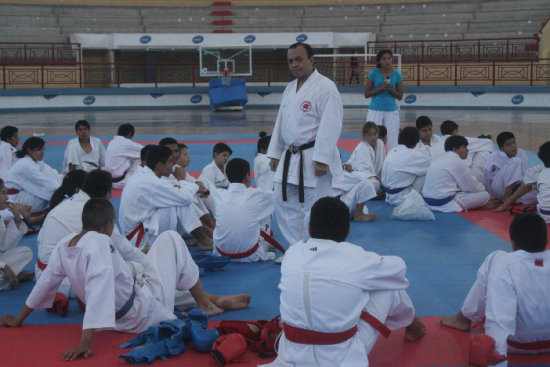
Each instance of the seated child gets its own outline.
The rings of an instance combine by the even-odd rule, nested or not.
[[[488,156],[496,150],[493,143],[490,139],[484,138],[465,137],[468,141],[468,154],[466,162],[476,179],[481,183]],[[431,151],[432,159],[435,159],[445,154],[445,148],[444,150],[445,140],[450,136],[459,135],[458,130],[459,126],[455,121],[447,120],[441,124],[440,128],[442,136],[440,141],[432,146]]]
[[[374,186],[376,192],[380,191],[380,177],[384,160],[386,155],[383,141],[379,137],[379,126],[372,122],[368,122],[363,126],[362,133],[362,140],[355,148],[349,160],[344,165],[344,170],[350,173],[356,171],[364,173]]]
[[[123,124],[118,127],[117,136],[114,136],[107,148],[105,154],[105,169],[110,172],[113,178],[113,188],[118,189],[122,189],[134,172],[140,161],[140,153],[143,146],[141,144],[131,141],[135,134],[135,128],[130,124]]]
[[[463,331],[469,331],[473,322],[481,322],[485,317],[485,334],[494,340],[494,351],[489,347],[493,342],[487,344],[486,355],[493,353],[500,356],[501,363],[495,365],[499,367],[507,366],[506,356],[508,352],[515,353],[525,353],[550,352],[550,300],[548,296],[550,292],[550,251],[545,251],[547,244],[547,225],[541,217],[533,212],[516,216],[510,226],[510,235],[513,252],[496,251],[488,255],[478,271],[476,280],[469,292],[459,313],[454,316],[446,317],[441,320],[442,325]]]
[[[65,174],[70,171],[76,169],[80,169],[88,172],[94,169],[105,167],[105,149],[100,139],[90,136],[90,124],[85,120],[78,120],[75,125],[75,129],[77,137],[68,141],[66,148],[63,163],[62,174]]]
[[[458,135],[454,135],[445,140],[445,146],[446,154],[434,160],[428,169],[422,193],[425,201],[431,210],[443,212],[460,212],[478,208],[483,209],[493,209],[499,204],[498,200],[490,200],[489,192],[486,192],[484,186],[474,178],[465,161],[468,153],[468,141],[463,137]]]
[[[538,211],[542,218],[548,223],[550,223],[550,140],[539,147],[538,156],[543,163],[539,165],[529,168],[523,178],[523,182],[519,188],[494,211],[500,212],[508,209],[514,202],[518,201],[522,204],[538,204]]]
[[[226,166],[226,172],[230,184],[227,190],[217,190],[214,197],[216,205],[216,226],[214,230],[214,253],[220,255],[231,257],[234,261],[243,262],[267,261],[275,259],[275,254],[268,251],[271,244],[265,240],[269,235],[269,224],[274,210],[272,192],[250,187],[251,183],[250,166],[246,160],[234,157]]]
[[[30,137],[24,143],[21,151],[16,152],[19,159],[13,166],[8,173],[5,184],[8,189],[8,194],[13,202],[29,205],[31,206],[31,213],[41,213],[49,208],[49,202],[54,192],[61,184],[61,177],[58,172],[43,161],[45,148],[45,144],[44,140],[38,137]]]
[[[196,193],[207,194],[208,190],[199,182],[184,186],[176,185],[160,177],[167,177],[172,173],[173,165],[170,149],[164,146],[154,146],[149,149],[146,159],[146,166],[141,169],[129,179],[122,193],[121,199],[119,220],[122,232],[134,243],[140,242],[139,248],[151,246],[155,238],[168,229],[176,231],[180,228],[187,234],[192,234],[198,241],[198,250],[212,250],[212,239],[205,233],[201,222],[192,205]]]
[[[273,179],[275,172],[272,171],[270,167],[270,160],[267,156],[267,152],[271,139],[271,135],[268,135],[264,132],[260,132],[260,138],[257,144],[257,152],[253,162],[254,170],[254,174],[257,187],[265,191],[273,191],[274,186]]]
[[[190,159],[187,147],[181,148],[177,141],[169,136],[159,141],[159,146],[165,146],[172,152],[171,159],[174,164],[172,173],[167,177],[161,177],[164,179],[186,189],[192,188],[199,184],[204,185],[206,189],[211,190],[201,181],[197,180],[190,175],[188,175],[184,168],[189,165]],[[209,216],[209,211],[206,206],[204,201],[211,196],[202,197],[197,193],[192,204],[203,225],[203,226],[209,237],[212,237],[212,232],[214,228],[214,225]],[[179,164],[184,149],[188,158],[181,161],[184,166]]]
[[[0,179],[0,210],[8,209],[11,215],[0,217],[1,222],[0,229],[0,291],[6,289],[11,289],[17,287],[21,281],[25,281],[33,279],[35,273],[27,271],[22,271],[25,267],[33,258],[32,250],[28,247],[24,246],[17,246],[22,238],[27,232],[27,226],[22,220],[22,216],[29,217],[28,207],[21,206],[7,202],[8,197],[6,192],[6,188],[2,179]]]
[[[419,116],[416,120],[416,127],[419,132],[420,140],[416,146],[416,149],[422,151],[431,156],[431,148],[440,141],[441,138],[438,136],[433,134],[433,126],[432,122],[430,118],[426,116]]]
[[[115,212],[111,203],[104,199],[91,199],[85,204],[82,214],[82,232],[66,236],[56,247],[50,257],[50,263],[32,290],[21,313],[16,317],[5,315],[0,318],[0,323],[13,327],[20,326],[34,309],[50,307],[56,292],[64,277],[68,277],[78,297],[86,304],[81,337],[79,346],[67,350],[63,355],[63,360],[73,360],[81,356],[87,358],[92,354],[91,341],[95,330],[113,330],[137,333],[145,331],[149,326],[158,326],[160,321],[177,319],[173,313],[176,290],[189,290],[198,305],[208,315],[215,315],[224,311],[218,304],[228,308],[241,308],[249,306],[250,295],[239,295],[224,297],[208,295],[204,290],[200,281],[198,268],[188,251],[184,241],[176,232],[170,231],[163,233],[145,257],[143,276],[136,281],[119,252],[110,243],[109,239],[115,226]],[[217,304],[213,299],[217,297]]]
[[[312,207],[309,228],[310,238],[306,241],[300,241],[289,248],[282,263],[280,285],[280,311],[283,324],[283,332],[280,337],[277,360],[266,366],[318,366],[321,359],[324,366],[368,366],[367,356],[379,336],[379,332],[386,333],[405,327],[405,341],[412,341],[422,338],[427,331],[421,321],[415,317],[414,307],[406,292],[409,283],[405,276],[407,266],[402,259],[396,256],[381,256],[345,241],[350,229],[348,208],[336,198],[325,197],[318,200]]]
[[[508,199],[521,184],[524,175],[528,167],[528,158],[524,151],[518,148],[515,139],[514,134],[510,132],[502,132],[497,137],[497,142],[499,150],[491,154],[487,161],[482,180],[483,184],[492,197],[498,197],[504,200]]]
[[[199,180],[207,179],[210,183],[214,184],[218,188],[226,188],[229,186],[229,182],[225,173],[225,166],[228,160],[232,153],[231,149],[226,143],[220,142],[214,145],[213,152],[213,161],[208,165],[204,167],[200,176]]]
[[[18,129],[12,126],[6,126],[0,130],[0,178],[5,180],[8,172],[13,165],[17,160],[16,153],[19,142]]]
[[[392,205],[399,205],[407,194],[413,189],[421,193],[426,173],[430,164],[430,158],[427,154],[415,149],[420,139],[418,130],[415,127],[409,126],[402,129],[398,138],[398,146],[390,150],[385,159],[382,170],[381,181],[386,193],[386,202]]]
[[[49,209],[50,211],[58,205],[65,200],[69,199],[81,189],[85,180],[87,174],[84,170],[76,169],[67,173],[63,179],[61,185],[52,195],[50,201],[50,205]]]

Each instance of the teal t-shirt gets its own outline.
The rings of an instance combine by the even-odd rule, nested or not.
[[[384,91],[376,95],[371,98],[371,102],[369,106],[369,110],[380,111],[393,111],[397,110],[397,105],[394,98],[389,91]],[[385,81],[383,77],[379,68],[375,68],[369,73],[367,77],[373,82],[373,89],[380,87]],[[403,81],[401,74],[396,70],[392,70],[392,73],[390,77],[390,81],[391,85],[395,91],[397,84]]]

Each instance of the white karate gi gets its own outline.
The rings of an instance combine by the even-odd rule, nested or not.
[[[13,165],[14,165],[18,158],[16,156],[17,149],[10,144],[4,141],[0,141],[0,178],[5,180],[8,172]]]
[[[386,159],[384,161],[381,178],[382,184],[385,188],[393,189],[406,188],[395,194],[386,193],[386,202],[392,205],[399,205],[402,201],[405,195],[413,189],[421,193],[426,173],[430,165],[430,157],[423,153],[415,149],[409,149],[404,145],[400,144],[388,152]]]
[[[63,238],[72,233],[80,233],[82,230],[82,212],[85,204],[90,198],[88,194],[81,190],[69,199],[65,200],[48,213],[38,235],[37,244],[38,253],[37,257],[40,262],[46,265],[49,263],[49,257],[53,250]],[[116,225],[110,240],[128,264],[134,275],[143,272],[142,263],[145,255],[128,241],[125,237],[121,235]],[[65,278],[57,292],[63,294],[67,297],[74,297],[69,280]],[[42,271],[36,264],[35,271],[35,279],[41,278]]]
[[[268,150],[267,157],[280,160],[274,177],[275,187],[275,213],[279,227],[285,239],[291,244],[307,237],[307,227],[311,207],[319,198],[331,195],[333,188],[343,189],[343,171],[337,144],[341,132],[343,116],[343,108],[340,95],[334,83],[315,70],[296,92],[297,80],[292,81],[285,89]],[[282,181],[284,162],[286,151],[291,146],[298,147],[315,141],[314,147],[302,151],[303,161],[304,193],[304,203],[299,203],[299,171],[300,153],[291,154],[287,182],[287,201],[282,201]],[[328,165],[328,173],[320,177],[315,176],[315,161]]]
[[[206,197],[199,197],[199,202],[198,206],[200,209],[202,214],[204,215],[209,213],[213,216],[215,216],[215,210],[214,193],[218,190],[216,186],[210,181],[206,177],[202,177],[200,181],[201,181],[206,188],[210,191],[210,195]],[[191,175],[187,172],[186,174],[185,181],[194,184],[197,180]]]
[[[9,287],[9,279],[2,270],[7,265],[9,266],[15,275],[18,275],[33,258],[32,250],[28,247],[24,246],[17,246],[22,238],[26,233],[28,229],[25,223],[21,222],[18,229],[15,224],[12,217],[9,219],[4,217],[0,218],[0,291]]]
[[[227,190],[218,190],[214,198],[216,203],[216,226],[213,233],[214,253],[220,255],[218,248],[225,253],[244,253],[258,244],[258,250],[248,257],[232,260],[238,262],[248,262],[274,260],[275,254],[267,251],[270,245],[260,237],[260,230],[270,231],[262,225],[268,221],[274,210],[272,192],[268,192],[255,188],[247,188],[243,183],[231,183]]]
[[[82,329],[113,329],[119,331],[138,333],[144,331],[150,326],[158,325],[160,321],[175,319],[174,310],[175,290],[188,290],[197,283],[199,275],[198,269],[188,251],[184,241],[176,232],[170,231],[163,233],[145,257],[143,275],[135,280],[128,266],[116,248],[111,245],[108,236],[91,231],[85,234],[74,247],[67,247],[76,234],[72,234],[64,238],[52,252],[48,266],[34,287],[26,302],[27,306],[34,309],[51,307],[56,292],[64,278],[68,277],[76,294],[86,305]],[[121,319],[115,321],[115,313],[125,305],[134,290],[135,299],[131,308]]]
[[[125,178],[119,182],[113,183],[113,188],[122,189],[128,180],[132,175],[141,162],[140,154],[143,147],[142,145],[124,137],[115,135],[109,144],[105,153],[105,169],[112,174],[113,178],[117,178],[121,177],[126,173]]]
[[[35,161],[27,155],[17,161],[8,173],[5,183],[7,188],[20,190],[18,194],[10,195],[10,200],[14,202],[30,205],[32,213],[41,212],[49,207],[49,202],[53,193],[61,185],[61,176],[56,171],[43,161]]]
[[[375,151],[366,141],[361,141],[355,148],[349,159],[346,163],[351,165],[354,171],[358,171],[366,174],[374,186],[376,192],[380,190],[380,183],[376,178],[376,176],[380,178],[384,160],[386,155],[384,144],[380,139],[377,139],[377,146]]]
[[[485,191],[484,186],[474,178],[465,160],[462,160],[454,151],[447,151],[446,154],[434,160],[431,164],[427,172],[422,192],[423,197],[434,199],[443,199],[455,195],[454,199],[443,205],[436,206],[427,204],[431,210],[443,212],[460,212],[464,210],[474,209],[483,206],[489,201],[490,197],[489,193]]]
[[[64,157],[62,173],[66,175],[69,171],[69,164],[76,166],[76,169],[80,169],[88,172],[94,169],[100,168],[105,168],[105,149],[100,139],[94,137],[90,137],[90,144],[92,148],[91,153],[86,153],[82,148],[77,137],[72,139],[67,144]]]
[[[468,144],[468,154],[466,162],[477,181],[482,182],[482,179],[488,157],[495,151],[495,147],[493,143],[490,139],[480,138],[466,137]],[[443,135],[439,141],[439,142],[433,145],[430,150],[432,160],[437,158],[445,154],[444,146],[447,139],[450,135]]]
[[[273,180],[275,172],[271,171],[270,164],[270,160],[266,154],[261,153],[257,153],[254,159],[253,166],[254,171],[254,175],[257,187],[265,191],[273,191],[274,184]]]
[[[159,179],[149,167],[141,167],[128,181],[122,193],[119,211],[119,222],[123,234],[127,235],[142,223],[146,232],[139,247],[143,248],[151,245],[157,236],[167,230],[177,230],[179,223],[186,233],[190,233],[202,225],[192,205],[195,196],[199,189],[198,185],[192,184],[176,188],[170,181]],[[130,242],[135,243],[137,237],[137,233]]]
[[[437,135],[433,134],[430,140],[430,145],[424,144],[421,139],[416,146],[415,149],[424,153],[431,157],[432,157],[432,155],[431,151],[433,147],[439,143],[442,139]]]
[[[505,152],[498,150],[493,153],[488,157],[482,180],[483,184],[492,197],[500,197],[504,196],[506,188],[515,183],[521,183],[524,175],[528,167],[528,158],[524,150],[518,149],[516,156],[510,159]]]
[[[171,183],[171,184],[176,186],[183,187],[183,190],[192,191],[196,188],[195,180],[191,175],[187,174],[184,180],[179,180],[172,174],[168,177],[161,177],[161,179]],[[210,214],[204,203],[201,199],[202,199],[197,192],[193,198],[192,206],[196,214],[199,218],[203,217],[205,215]]]
[[[350,172],[344,171],[344,186],[345,192],[340,196],[341,201],[347,205],[350,210],[350,214],[353,219],[355,215],[356,206],[365,202],[377,196],[377,190],[372,180],[370,180],[364,172],[356,171]],[[363,214],[369,214],[366,204],[363,209]],[[378,181],[374,180],[379,186],[380,185]]]
[[[208,181],[212,183],[218,188],[226,188],[229,186],[229,182],[225,173],[220,170],[213,160],[211,163],[204,167],[200,176],[199,180],[207,179]],[[225,166],[224,169],[225,172]]]
[[[358,324],[359,330],[353,337],[342,343],[331,345],[309,345],[294,343],[288,340],[283,333],[280,339],[277,359],[270,366],[331,366],[348,367],[368,366],[367,355],[379,334],[369,325],[360,319],[361,312],[366,309],[392,330],[409,325],[414,317],[414,309],[404,289],[408,287],[408,282],[405,276],[406,266],[401,258],[394,256],[380,256],[347,242],[337,243],[333,241],[310,238],[307,242],[301,241],[289,248],[282,263],[280,310],[283,323],[296,327],[314,331],[331,333],[345,331]],[[373,304],[377,299],[384,304]]]
[[[545,167],[541,172],[538,177],[537,184],[537,192],[538,190],[537,199],[538,205],[537,205],[539,213],[547,223],[550,223],[550,167]],[[541,210],[545,212],[546,213],[542,213]]]
[[[464,302],[461,311],[470,320],[477,322],[486,317],[485,326],[486,334],[492,337],[496,343],[495,350],[498,354],[506,355],[507,351],[516,352],[521,351],[507,346],[507,340],[524,343],[546,340],[550,340],[550,300],[547,296],[550,292],[550,251],[531,253],[520,250],[509,253],[499,250],[488,255],[478,271],[477,277]],[[536,266],[535,260],[542,260],[542,266]],[[503,362],[495,366],[502,367],[507,366],[507,362]]]

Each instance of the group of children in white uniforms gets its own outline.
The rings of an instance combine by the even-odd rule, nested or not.
[[[360,220],[359,206],[384,188],[388,202],[398,204],[411,189],[423,192],[426,203],[434,210],[461,211],[487,204],[489,192],[510,200],[519,189],[525,171],[512,135],[500,134],[497,140],[501,154],[488,157],[483,187],[474,179],[467,162],[469,141],[459,135],[444,139],[444,154],[434,158],[434,149],[441,142],[431,134],[431,123],[420,118],[419,128],[407,127],[399,134],[398,145],[383,159],[384,147],[375,139],[364,139],[354,152],[355,156],[343,166],[332,153],[333,143],[328,150],[294,126],[295,131],[276,125],[275,143],[267,151],[267,157],[282,156],[281,142],[289,140],[301,155],[290,155],[288,183],[297,189],[290,194],[298,197],[302,179],[306,187],[314,188],[324,180],[337,177],[342,168],[358,180],[347,186],[342,181],[343,199],[321,198],[312,207],[309,222],[310,239],[295,242],[283,260],[281,284],[281,312],[284,332],[279,345],[279,355],[272,366],[311,365],[368,365],[367,355],[379,334],[407,326],[405,340],[422,338],[427,330],[415,316],[414,308],[406,293],[405,265],[401,259],[367,252],[344,241],[349,233],[349,214]],[[114,181],[124,187],[121,206],[121,229],[126,236],[144,238],[145,255],[119,236],[142,267],[140,271],[131,268],[116,242],[113,206],[104,198],[88,198],[86,192],[78,193],[70,201],[75,207],[83,204],[81,229],[63,238],[51,252],[46,267],[19,317],[3,316],[0,321],[9,326],[19,326],[34,308],[50,306],[64,279],[68,278],[75,294],[86,306],[81,344],[65,352],[64,359],[74,359],[80,355],[89,356],[91,336],[96,328],[139,332],[162,320],[173,319],[176,290],[189,290],[199,307],[211,314],[219,313],[224,308],[247,307],[250,297],[246,295],[221,298],[205,293],[198,279],[198,271],[180,234],[192,233],[197,239],[208,238],[208,224],[201,219],[208,209],[202,199],[213,197],[214,209],[208,212],[216,218],[212,244],[215,252],[244,261],[266,260],[274,257],[262,240],[262,228],[271,218],[270,196],[282,194],[283,169],[270,163],[271,169],[279,169],[275,175],[276,189],[266,183],[267,191],[250,187],[251,178],[249,163],[237,158],[227,163],[232,149],[221,143],[211,165],[205,167],[200,180],[187,180],[184,166],[175,166],[183,150],[168,140],[145,151],[131,141],[134,132],[127,129],[113,139],[113,150],[107,149],[105,167],[113,171]],[[541,314],[548,314],[546,304],[542,313],[529,302],[518,301],[525,313],[496,305],[489,300],[501,290],[510,291],[524,284],[504,275],[504,267],[512,274],[531,274],[531,294],[548,293],[536,286],[546,280],[546,232],[540,228],[540,216],[518,216],[512,225],[520,226],[511,235],[515,254],[493,254],[486,261],[460,315],[443,322],[452,327],[463,321],[460,316],[477,320],[479,315],[469,309],[482,309],[483,289],[487,290],[487,334],[496,341],[495,354],[506,354],[506,339],[510,337],[513,347],[519,349],[531,343],[547,343],[546,323],[534,333],[527,331]],[[542,168],[536,185],[540,194],[539,209],[542,215],[548,208],[548,173]],[[313,121],[317,100],[312,103],[293,98],[286,103],[296,103],[295,113],[306,113]],[[339,116],[338,99],[329,93],[322,98],[332,100],[328,115]],[[314,85],[326,85],[315,70],[303,95]],[[510,322],[503,326],[501,319],[511,320],[513,314],[525,323],[516,331]],[[538,244],[531,248],[518,238],[527,232],[540,236],[528,240]],[[40,149],[24,149],[36,163],[41,161]],[[330,134],[341,127],[322,128],[319,136],[335,139]],[[117,155],[124,158],[124,164],[111,164],[108,159]],[[301,168],[302,153],[310,161],[318,163]],[[371,166],[366,170],[361,161],[367,154]],[[547,160],[542,145],[539,155],[547,168]],[[72,158],[68,169],[82,167]],[[87,152],[86,144],[79,140],[81,151]],[[359,189],[359,184],[369,185],[370,190]],[[306,192],[306,199],[313,202],[314,196]],[[112,290],[106,298],[100,290]],[[372,135],[376,128],[371,126],[366,130]],[[201,180],[211,183],[210,190]],[[299,43],[293,50],[303,50]],[[334,271],[327,272],[327,263]],[[299,89],[289,91],[298,95]]]

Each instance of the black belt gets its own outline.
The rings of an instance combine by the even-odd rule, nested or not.
[[[299,202],[304,204],[304,188],[303,165],[303,160],[302,151],[314,147],[315,143],[315,139],[313,141],[297,147],[291,146],[286,150],[283,169],[282,182],[282,197],[283,201],[287,201],[287,187],[288,173],[291,154],[300,153],[299,180]]]
[[[123,180],[126,176],[126,175],[130,168],[128,168],[123,174],[122,176],[115,178],[113,177],[112,179],[112,183],[117,183]]]

